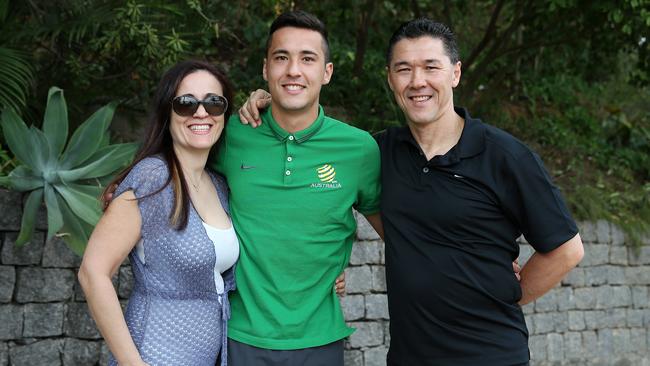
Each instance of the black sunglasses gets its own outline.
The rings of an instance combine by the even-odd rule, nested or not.
[[[198,109],[199,105],[203,105],[207,113],[212,116],[218,116],[224,114],[228,107],[228,102],[226,98],[222,96],[213,94],[208,94],[205,99],[201,101],[191,95],[187,94],[185,95],[177,96],[172,101],[172,108],[179,116],[188,117],[193,115]]]

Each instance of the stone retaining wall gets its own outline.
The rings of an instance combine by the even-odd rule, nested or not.
[[[524,308],[530,333],[531,366],[591,365],[650,366],[650,239],[637,251],[625,246],[622,232],[606,222],[581,224],[581,234],[586,245],[586,256],[580,266],[560,285],[538,301]],[[32,241],[21,248],[16,248],[14,244],[20,224],[22,196],[17,193],[0,190],[0,365],[34,366],[47,365],[106,365],[107,350],[90,316],[82,293],[76,280],[76,273],[80,261],[59,238],[45,242],[45,216],[42,211],[37,224],[37,232]],[[365,220],[360,218],[357,238],[346,274],[347,294],[341,301],[346,319],[357,330],[346,342],[346,366],[384,365],[389,339],[383,244]],[[120,299],[124,302],[131,290],[132,277],[130,267],[124,265],[114,280]],[[522,243],[522,263],[530,256],[531,248]]]

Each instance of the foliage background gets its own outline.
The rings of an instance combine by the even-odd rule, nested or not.
[[[385,83],[384,56],[387,39],[401,22],[421,15],[444,21],[458,34],[464,73],[456,93],[456,104],[467,107],[473,115],[508,131],[532,146],[544,159],[548,169],[565,194],[577,218],[608,219],[624,227],[633,240],[650,227],[650,0],[546,0],[530,1],[480,0],[476,1],[368,0],[295,1],[275,0],[196,0],[174,1],[136,0],[88,0],[18,1],[0,0],[0,108],[16,108],[25,120],[40,127],[48,88],[54,84],[65,90],[71,117],[71,131],[95,109],[111,101],[119,100],[118,121],[112,125],[113,136],[123,140],[136,139],[157,81],[164,69],[179,60],[192,57],[213,61],[225,69],[239,91],[234,105],[239,106],[250,90],[265,86],[261,73],[267,29],[274,17],[285,10],[302,9],[318,15],[328,25],[335,71],[332,83],[323,90],[321,101],[329,113],[372,132],[404,121]],[[0,148],[0,166],[5,174],[13,165],[11,154]]]

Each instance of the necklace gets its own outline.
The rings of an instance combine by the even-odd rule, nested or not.
[[[191,176],[188,174],[186,174],[187,178],[190,183],[194,188],[196,192],[198,192],[200,188],[201,180],[202,182],[203,171],[202,171],[199,177],[198,183],[196,184],[192,181]]]

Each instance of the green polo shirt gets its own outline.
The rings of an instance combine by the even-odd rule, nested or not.
[[[348,263],[356,228],[352,207],[364,214],[378,213],[380,188],[380,159],[377,144],[368,133],[326,116],[320,107],[317,119],[305,130],[289,133],[281,128],[273,118],[269,109],[262,116],[262,125],[255,129],[241,123],[235,115],[228,122],[221,152],[214,167],[226,176],[230,189],[230,207],[233,223],[240,240],[240,257],[236,272],[237,291],[230,296],[232,314],[229,324],[229,337],[237,341],[265,349],[288,350],[319,346],[344,338],[354,331],[346,325],[332,284]]]

